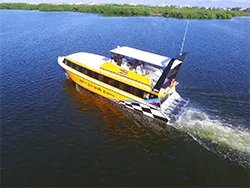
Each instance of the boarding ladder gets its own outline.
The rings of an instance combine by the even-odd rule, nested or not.
[[[160,106],[162,111],[167,118],[168,118],[170,123],[174,122],[178,119],[185,108],[188,104],[189,103],[189,99],[183,99],[174,89],[174,91],[168,94],[161,99],[161,106]]]

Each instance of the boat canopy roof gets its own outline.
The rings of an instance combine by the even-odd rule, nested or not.
[[[112,53],[118,54],[121,55],[135,59],[151,64],[160,67],[166,67],[169,62],[172,59],[168,57],[167,57],[152,53],[140,50],[125,46],[121,47],[118,47],[110,51]]]

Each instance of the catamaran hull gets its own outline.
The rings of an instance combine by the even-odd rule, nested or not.
[[[67,70],[65,70],[72,81],[78,85],[90,91],[109,99],[130,110],[132,110],[154,119],[167,123],[176,121],[183,111],[187,105],[189,101],[183,99],[176,93],[179,97],[172,100],[174,101],[171,101],[172,106],[170,106],[167,110],[163,111],[158,108],[155,106],[147,103],[143,101],[137,101],[119,93],[119,92],[114,91],[104,87],[100,84],[96,83],[95,81],[89,80],[71,72]]]
[[[100,95],[109,99],[116,100],[131,100],[131,98],[129,98],[123,95],[118,92],[114,91],[104,87],[101,83],[99,85],[97,81],[92,81],[94,80],[84,78],[73,73],[67,70],[66,71],[70,79],[77,84],[86,89],[90,91]]]
[[[100,95],[118,103],[118,104],[123,106],[129,109],[137,112],[147,116],[164,122],[167,123],[169,120],[166,116],[155,107],[152,105],[148,105],[145,103],[140,103],[143,101],[136,101],[117,92],[115,92],[104,87],[103,86],[93,82],[93,81],[83,78],[67,70],[65,70],[68,76],[73,82],[82,87],[90,91]]]

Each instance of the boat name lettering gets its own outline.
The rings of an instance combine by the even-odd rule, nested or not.
[[[115,97],[113,94],[106,90],[101,88],[101,87],[96,86],[91,84],[92,83],[89,83],[84,80],[80,79],[79,81],[84,84],[87,85],[87,86],[99,91],[105,93],[103,94],[108,95],[112,97]]]

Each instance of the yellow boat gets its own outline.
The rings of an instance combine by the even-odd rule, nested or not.
[[[175,121],[179,116],[189,101],[185,100],[175,91],[175,86],[179,83],[175,81],[176,75],[187,53],[182,54],[179,58],[171,58],[136,49],[124,46],[119,48],[119,46],[111,51],[111,59],[100,55],[90,53],[82,52],[71,54],[67,56],[58,56],[58,64],[64,69],[73,82],[91,91],[125,106],[130,109],[141,113],[147,116],[166,122]]]

